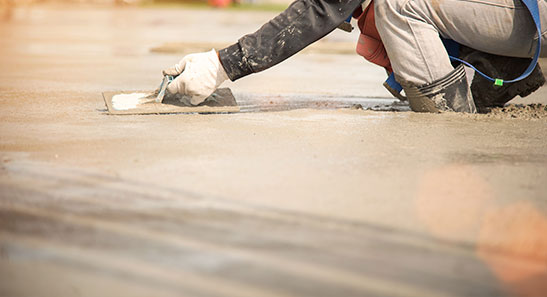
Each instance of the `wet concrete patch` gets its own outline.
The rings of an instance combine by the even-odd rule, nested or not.
[[[264,112],[285,111],[299,109],[315,109],[319,110],[332,109],[359,109],[379,111],[394,111],[398,112],[411,111],[407,103],[394,98],[373,98],[358,96],[343,96],[319,94],[286,94],[274,95],[241,93],[235,93],[236,98],[242,112]]]

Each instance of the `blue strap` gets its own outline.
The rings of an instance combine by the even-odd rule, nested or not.
[[[536,52],[531,63],[522,75],[514,79],[505,81],[499,78],[493,78],[483,73],[469,63],[454,56],[459,56],[459,44],[452,40],[443,39],[443,42],[451,60],[460,62],[473,69],[479,74],[499,86],[503,85],[505,83],[511,83],[519,81],[529,76],[536,67],[541,51],[541,24],[537,0],[521,0],[527,8],[531,15],[536,27],[538,34],[538,39]],[[402,90],[402,86],[395,80],[394,73],[391,73],[385,83],[390,86],[394,90]]]
[[[537,0],[521,0],[528,9],[534,21],[538,34],[538,38],[536,52],[532,61],[528,67],[523,74],[518,77],[514,79],[505,81],[500,78],[493,78],[483,73],[467,62],[453,56],[449,56],[451,60],[457,61],[462,63],[476,71],[479,74],[489,80],[495,83],[495,85],[501,86],[505,83],[511,83],[519,81],[529,76],[535,68],[537,64],[540,55],[541,49],[541,25]]]

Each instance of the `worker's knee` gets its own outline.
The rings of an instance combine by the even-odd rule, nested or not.
[[[401,2],[406,0],[375,0],[373,4],[374,4],[375,16],[376,22],[382,22],[386,20],[389,20],[391,16],[397,13],[396,6],[397,8],[397,2]]]
[[[376,18],[376,23],[377,27],[381,27],[383,24],[391,22],[399,22],[405,18],[422,19],[424,15],[424,11],[426,6],[425,0],[374,0],[374,6]]]

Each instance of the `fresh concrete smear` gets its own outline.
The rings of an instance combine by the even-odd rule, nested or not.
[[[132,93],[130,94],[120,94],[113,96],[112,101],[113,108],[117,110],[127,110],[136,108],[137,105],[141,104],[147,95],[148,94],[142,93]]]
[[[486,116],[493,118],[502,119],[515,119],[515,118],[527,120],[543,120],[547,119],[547,105],[539,104],[530,104],[526,105],[522,104],[509,104],[504,107],[495,108],[490,111]]]

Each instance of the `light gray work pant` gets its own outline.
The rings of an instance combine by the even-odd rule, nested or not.
[[[397,78],[402,85],[420,86],[441,79],[454,70],[439,36],[452,39],[459,43],[481,51],[493,54],[516,57],[533,57],[537,44],[537,37],[535,25],[527,9],[520,0],[375,0],[375,22]],[[538,0],[542,26],[542,56],[547,56],[547,49],[545,45],[547,26],[547,0]]]

